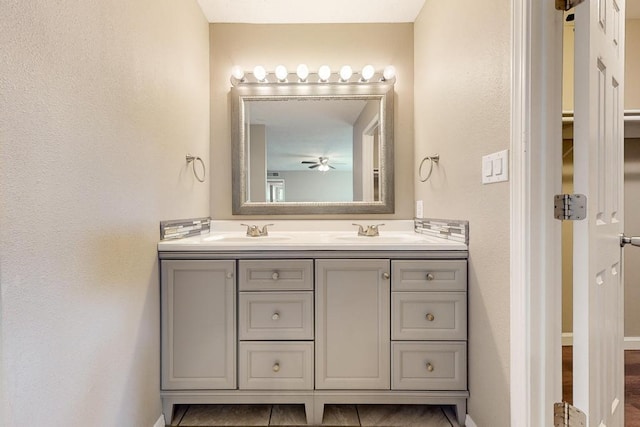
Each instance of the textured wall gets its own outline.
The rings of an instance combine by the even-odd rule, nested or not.
[[[209,159],[209,49],[208,26],[195,0],[133,0],[35,1],[3,0],[0,5],[0,34],[2,57],[0,64],[0,264],[2,345],[1,384],[3,392],[1,426],[152,426],[161,413],[159,394],[159,293],[156,245],[160,220],[209,215],[209,182],[200,185],[184,165],[187,151]]]
[[[216,165],[211,177],[217,184],[212,186],[211,201],[211,214],[214,219],[229,219],[233,217],[231,211],[231,184],[230,101],[229,97],[231,68],[237,64],[250,71],[255,65],[262,65],[268,70],[274,70],[277,65],[282,64],[292,71],[301,63],[306,63],[314,73],[323,64],[329,65],[334,72],[347,63],[357,70],[370,63],[378,69],[392,63],[397,69],[397,81],[395,87],[395,186],[396,202],[394,215],[377,215],[383,218],[407,219],[413,217],[413,170],[412,166],[413,143],[413,24],[259,25],[233,24],[211,24],[211,162]],[[341,217],[322,215],[323,219]],[[297,216],[285,216],[291,220]]]
[[[466,219],[470,222],[469,296],[469,413],[478,426],[500,427],[509,425],[510,285],[509,276],[509,182],[481,185],[481,159],[483,155],[510,148],[510,2],[506,0],[476,1],[466,0],[452,8],[448,1],[428,0],[415,23],[415,168],[422,157],[440,153],[440,161],[429,182],[416,184],[415,200],[423,200],[425,217]]]

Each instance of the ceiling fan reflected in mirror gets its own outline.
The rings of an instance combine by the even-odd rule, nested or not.
[[[319,157],[317,161],[303,161],[300,163],[305,164],[310,164],[309,169],[316,169],[316,168],[320,171],[327,171],[330,169],[334,169],[336,168],[328,164],[329,160],[328,157],[321,157],[323,156]]]

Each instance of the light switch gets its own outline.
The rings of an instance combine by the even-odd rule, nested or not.
[[[508,150],[504,150],[502,151],[487,155],[482,157],[482,180],[483,184],[486,184],[504,181],[508,181]]]
[[[501,158],[496,158],[498,159],[493,159],[493,167],[494,175],[499,176],[497,175],[501,175],[503,172],[503,163],[502,165],[503,159]]]
[[[487,159],[485,155],[485,158],[483,158],[483,177],[491,177],[493,174],[493,163],[491,159]]]

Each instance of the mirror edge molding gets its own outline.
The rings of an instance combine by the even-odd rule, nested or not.
[[[280,85],[266,84],[249,84],[232,87],[230,92],[231,100],[232,185],[232,215],[305,215],[328,214],[391,214],[395,213],[394,150],[394,80],[387,81],[363,83],[320,84],[306,83]],[[383,135],[381,139],[380,166],[379,171],[381,200],[372,202],[357,201],[349,202],[246,202],[248,184],[247,175],[246,147],[244,143],[244,102],[254,100],[277,100],[289,98],[319,98],[331,99],[381,99],[380,112]]]

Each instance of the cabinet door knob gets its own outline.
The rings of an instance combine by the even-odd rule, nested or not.
[[[272,316],[272,320],[279,320],[280,316],[281,315],[277,312],[275,312]]]
[[[383,278],[388,280],[390,277],[389,273],[385,272],[384,272],[382,276],[383,276]]]
[[[434,321],[435,317],[433,314],[429,313],[426,314],[426,319],[429,321]]]
[[[434,275],[431,273],[427,273],[426,275],[426,279],[427,281],[431,281],[434,280]]]
[[[278,280],[279,278],[279,274],[278,272],[274,272],[272,275],[272,279],[274,280]]]
[[[275,363],[272,368],[273,372],[279,372],[280,368],[280,367],[279,363]]]
[[[427,363],[426,366],[427,371],[432,372],[434,371],[434,367],[431,363]]]
[[[226,278],[228,279],[232,279],[233,277],[233,273],[230,272],[226,274]]]

